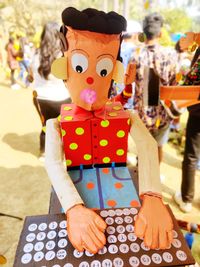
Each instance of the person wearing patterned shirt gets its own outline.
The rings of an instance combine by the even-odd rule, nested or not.
[[[140,53],[137,59],[132,59],[136,64],[136,85],[134,99],[134,109],[136,110],[150,132],[157,142],[158,146],[159,162],[163,161],[162,160],[162,146],[166,143],[168,139],[169,127],[171,118],[169,116],[164,107],[160,104],[157,106],[145,106],[143,102],[144,91],[145,81],[144,75],[146,67],[153,68],[156,73],[159,77],[162,85],[169,85],[175,77],[175,70],[176,64],[172,60],[172,56],[167,48],[162,47],[159,43],[159,39],[161,35],[161,28],[163,24],[163,19],[160,15],[156,13],[152,13],[145,17],[143,24],[143,31],[145,35],[145,45],[140,49]]]

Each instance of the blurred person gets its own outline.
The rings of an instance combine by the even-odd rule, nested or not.
[[[34,100],[34,104],[39,112],[42,117],[44,127],[46,124],[46,120],[52,118],[56,118],[60,113],[60,108],[61,104],[66,103],[70,103],[71,101],[69,94],[63,82],[51,74],[51,65],[54,60],[61,54],[61,44],[59,36],[59,27],[57,23],[53,22],[49,22],[44,26],[43,31],[41,35],[40,47],[33,59],[32,68],[34,80],[33,87],[37,94],[36,103]],[[40,134],[40,155],[43,156],[45,144],[45,133],[43,129]]]
[[[14,38],[10,36],[8,44],[6,45],[7,57],[7,62],[10,69],[11,89],[12,88],[13,90],[17,90],[21,87],[16,83],[15,75],[15,72],[18,68],[19,67],[18,62],[16,59],[18,55],[18,51],[15,50],[14,45]]]
[[[185,145],[184,156],[182,164],[182,174],[181,193],[177,191],[174,197],[175,201],[183,212],[190,212],[192,209],[192,202],[194,198],[195,184],[195,175],[198,162],[200,155],[200,103],[188,107],[189,115],[186,127],[186,141]],[[191,64],[191,69],[185,78],[184,85],[200,85],[200,47],[197,49]]]
[[[140,49],[139,56],[135,59],[133,59],[133,62],[136,62],[136,84],[134,98],[134,109],[136,110],[150,132],[157,142],[158,146],[158,150],[159,162],[163,161],[162,160],[163,155],[162,149],[164,144],[167,143],[169,134],[170,124],[171,119],[164,107],[160,104],[157,106],[144,106],[143,102],[144,86],[144,75],[146,67],[153,68],[156,73],[159,77],[162,85],[169,85],[171,81],[175,79],[175,63],[169,55],[169,52],[163,47],[159,43],[159,39],[161,36],[161,29],[163,25],[163,18],[157,13],[153,13],[146,16],[143,21],[143,31],[145,35],[145,45]]]

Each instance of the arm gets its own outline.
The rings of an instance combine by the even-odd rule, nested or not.
[[[146,128],[141,120],[136,113],[130,112],[130,116],[132,124],[130,132],[131,137],[135,140],[138,153],[139,164],[139,194],[142,199],[142,206],[138,214],[137,218],[135,222],[135,233],[139,238],[143,238],[146,246],[152,249],[158,248],[163,249],[168,248],[172,241],[172,233],[173,225],[172,220],[168,211],[162,200],[160,179],[159,178],[159,165],[158,156],[157,145],[155,141]]]
[[[103,247],[106,241],[104,231],[106,227],[105,223],[99,215],[93,211],[83,206],[83,202],[63,164],[63,155],[62,142],[60,136],[60,131],[59,124],[57,119],[49,119],[46,124],[46,132],[45,155],[45,165],[49,176],[56,193],[67,216],[67,223],[68,235],[70,240],[72,244],[77,250],[82,251],[86,249],[92,253],[96,253],[100,249]]]

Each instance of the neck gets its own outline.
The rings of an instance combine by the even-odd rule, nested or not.
[[[158,44],[158,39],[156,38],[157,39],[147,40],[146,39],[145,44],[148,45],[154,45]]]

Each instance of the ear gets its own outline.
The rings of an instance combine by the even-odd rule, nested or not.
[[[67,59],[66,57],[62,57],[60,58],[59,58],[53,61],[52,65],[51,66],[51,72],[56,78],[64,80],[67,80],[68,76],[67,78]]]
[[[119,61],[117,59],[113,73],[112,79],[117,83],[123,83],[124,75],[124,69],[123,64]]]

